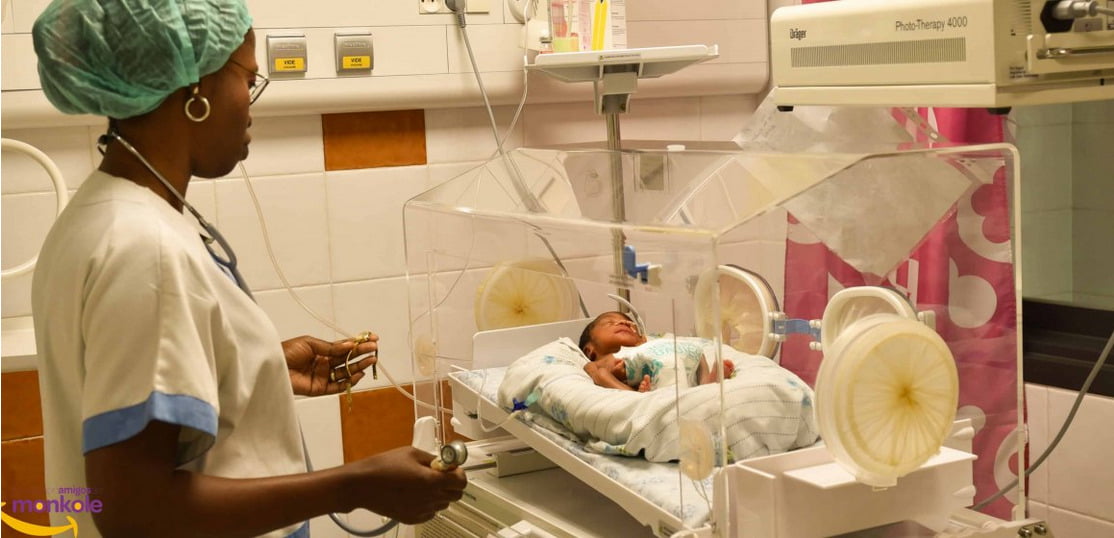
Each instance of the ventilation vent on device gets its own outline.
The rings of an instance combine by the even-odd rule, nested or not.
[[[1032,4],[1030,0],[1016,0],[1017,5],[1017,9],[1013,11],[1014,19],[1011,23],[1011,35],[1019,35],[1026,36],[1032,33]]]
[[[847,66],[950,62],[966,61],[966,41],[964,37],[949,38],[840,45],[798,47],[791,50],[791,67],[814,67]]]

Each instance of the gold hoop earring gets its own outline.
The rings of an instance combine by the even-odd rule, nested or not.
[[[200,123],[206,120],[209,116],[211,111],[211,107],[208,99],[203,96],[199,95],[199,88],[195,85],[192,90],[192,94],[185,104],[184,111],[187,118],[194,122]],[[200,116],[194,116],[191,112],[191,107],[195,101],[199,101],[204,106],[204,113]]]

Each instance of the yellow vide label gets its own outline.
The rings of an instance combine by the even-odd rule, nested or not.
[[[371,67],[371,56],[342,56],[342,67],[345,69],[367,69]]]
[[[294,58],[276,58],[274,68],[275,72],[294,71],[305,71],[305,58],[296,57]]]

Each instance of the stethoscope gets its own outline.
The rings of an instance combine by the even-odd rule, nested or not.
[[[114,130],[111,130],[98,141],[99,145],[106,145],[106,136],[115,139],[123,147],[140,161],[144,166],[196,219],[205,232],[202,236],[204,245],[209,254],[223,269],[227,270],[237,285],[248,297],[254,299],[251,291],[237,268],[237,258],[234,251],[221,233],[202,216],[170,183],[165,177],[161,174],[128,142]],[[211,246],[214,240],[224,253],[224,257]]]
[[[217,229],[206,221],[202,216],[135,148],[113,129],[98,140],[98,145],[105,146],[109,137],[115,140],[142,163],[148,171],[154,175],[167,190],[173,194],[196,219],[207,235],[201,235],[206,249],[214,260],[231,275],[237,286],[250,298],[254,299],[248,286],[237,268],[237,258],[234,251]],[[442,471],[451,471],[464,463],[467,459],[467,449],[465,444],[458,440],[445,444],[441,449],[438,456],[431,464],[432,469]],[[334,513],[327,514],[337,526],[346,532],[361,537],[380,536],[396,526],[399,522],[393,519],[378,528],[370,530],[352,529]],[[312,472],[313,468],[305,441],[304,435],[302,435],[303,450],[307,471]],[[211,245],[215,241],[226,256],[219,255]]]

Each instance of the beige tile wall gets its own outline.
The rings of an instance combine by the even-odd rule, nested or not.
[[[1030,477],[1029,488],[1031,517],[1041,517],[1047,520],[1056,536],[1073,537],[1114,536],[1114,466],[1110,465],[1111,449],[1114,444],[1114,398],[1087,394],[1072,424],[1052,454]],[[1026,390],[1030,444],[1030,463],[1045,450],[1064,422],[1078,393],[1063,389],[1027,384]]]
[[[1021,152],[1022,212],[1022,254],[1024,291],[1026,296],[1066,301],[1086,306],[1108,309],[1114,308],[1114,251],[1108,246],[1114,243],[1114,173],[1109,164],[1110,134],[1114,132],[1114,100],[1016,108],[1011,114],[1016,144]]]

